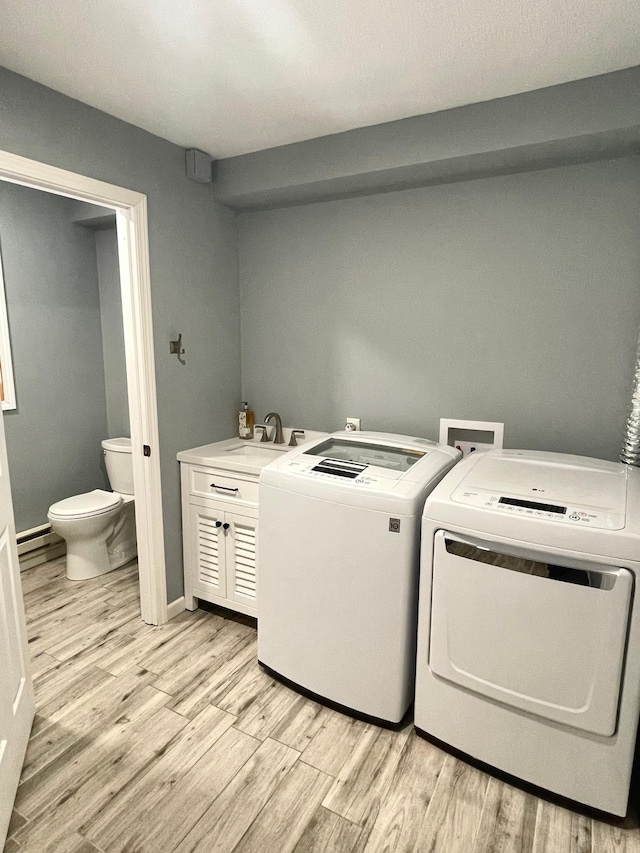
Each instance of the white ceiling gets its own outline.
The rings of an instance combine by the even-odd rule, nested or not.
[[[181,145],[202,148],[216,157],[225,157],[539,88],[640,64],[640,3],[636,0],[0,0],[0,64]]]

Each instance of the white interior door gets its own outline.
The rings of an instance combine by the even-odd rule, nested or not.
[[[8,470],[4,426],[0,416],[0,848],[4,843],[34,714],[34,698],[32,682],[28,667],[28,652],[25,620],[16,543],[15,528]]]

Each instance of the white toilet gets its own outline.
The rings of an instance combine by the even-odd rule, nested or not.
[[[123,565],[136,557],[137,553],[133,481],[132,448],[130,438],[116,438],[102,441],[109,481],[113,491],[109,492],[98,489],[59,501],[49,508],[48,517],[53,531],[67,541],[67,577],[71,580],[84,580],[100,576]]]

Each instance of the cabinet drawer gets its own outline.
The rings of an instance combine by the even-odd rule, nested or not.
[[[257,480],[251,481],[221,474],[217,471],[203,469],[191,468],[190,475],[190,493],[197,496],[228,500],[233,502],[258,503],[258,494],[259,486]]]

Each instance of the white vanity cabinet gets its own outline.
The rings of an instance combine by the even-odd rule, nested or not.
[[[200,599],[256,617],[258,589],[258,508],[259,479],[262,468],[290,449],[292,428],[284,428],[284,445],[274,445],[274,427],[267,427],[268,441],[231,439],[180,452],[177,456],[181,466],[185,607],[193,611]],[[304,441],[324,437],[326,433],[302,431]]]
[[[258,476],[244,475],[197,466],[183,462],[181,466],[182,488],[184,569],[185,577],[185,602],[187,609],[196,609],[196,599],[202,599],[253,616],[257,614]]]

